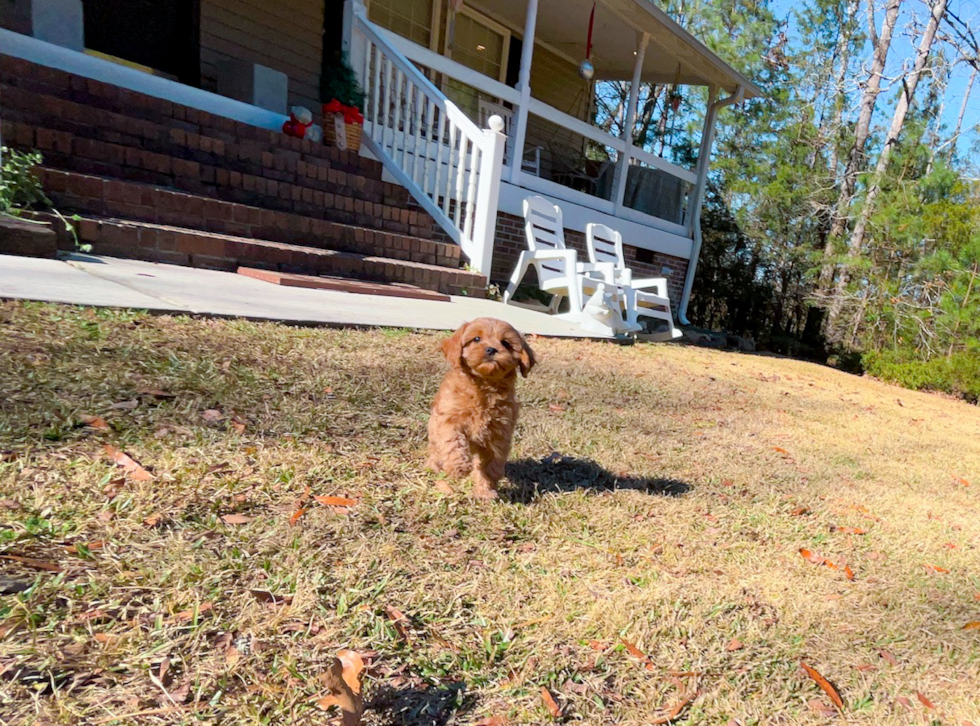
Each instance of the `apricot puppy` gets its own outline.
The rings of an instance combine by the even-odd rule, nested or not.
[[[472,477],[475,496],[488,499],[498,497],[494,487],[503,476],[520,407],[515,392],[517,372],[526,377],[535,363],[534,354],[522,336],[508,323],[494,318],[481,318],[464,324],[440,345],[450,367],[435,398],[428,425],[429,449],[428,468],[457,478]]]

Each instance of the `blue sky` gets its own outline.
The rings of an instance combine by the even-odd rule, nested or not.
[[[900,17],[889,55],[886,70],[886,79],[896,77],[903,61],[910,65],[914,56],[918,38],[911,38],[912,24],[916,19],[920,30],[928,18],[929,8],[925,0],[904,0]],[[947,89],[943,120],[948,128],[947,134],[952,132],[968,84],[971,68],[962,63],[955,66]],[[972,145],[980,142],[976,127],[980,120],[980,77],[977,78],[964,119],[963,132],[958,145],[961,154],[967,153]],[[976,34],[980,37],[980,0],[949,0],[949,9],[959,17],[970,24]],[[886,126],[890,123],[897,87],[884,86],[876,108],[875,122],[878,127]],[[798,0],[773,0],[772,7],[778,16],[789,17],[793,8],[804,4]],[[791,24],[789,33],[792,43],[803,42],[796,29]],[[861,21],[866,25],[866,0],[861,1]],[[883,10],[876,9],[876,20],[879,30],[883,16]],[[920,84],[917,99],[925,92]],[[875,0],[876,7],[880,9],[881,0]],[[953,59],[952,52],[947,52],[947,58]]]

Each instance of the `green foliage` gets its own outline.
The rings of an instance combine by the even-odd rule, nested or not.
[[[34,168],[43,161],[41,154],[35,151],[23,152],[2,146],[0,153],[2,160],[0,167],[0,215],[6,215],[20,217],[27,211],[47,210],[54,214],[72,237],[78,250],[84,252],[91,252],[91,245],[80,244],[73,222],[79,219],[76,214],[68,219],[55,209],[51,201],[45,194],[41,183],[34,173]]]
[[[48,208],[51,203],[44,193],[41,183],[33,173],[34,167],[41,163],[43,157],[37,152],[25,153],[4,147],[0,151],[2,158],[2,166],[0,166],[0,214],[18,215],[22,209]]]
[[[351,106],[363,110],[364,93],[357,79],[354,71],[348,61],[346,55],[338,53],[331,58],[325,59],[321,75],[320,94],[323,103],[335,99],[345,106]]]
[[[975,353],[958,353],[948,357],[916,358],[910,357],[903,351],[871,351],[863,355],[864,368],[868,374],[910,389],[942,392],[958,396],[975,403],[980,402],[980,356]]]

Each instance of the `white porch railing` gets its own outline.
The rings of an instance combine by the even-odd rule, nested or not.
[[[490,274],[505,141],[502,118],[490,117],[490,129],[482,130],[445,96],[367,17],[365,7],[357,0],[346,0],[345,19],[350,63],[357,73],[365,94],[365,125],[364,144],[460,247],[474,270],[486,276]]]

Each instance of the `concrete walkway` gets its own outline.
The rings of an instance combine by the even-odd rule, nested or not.
[[[61,260],[54,260],[0,255],[0,298],[30,300],[189,314],[200,314],[310,324],[399,327],[422,329],[453,330],[465,321],[484,316],[504,318],[523,333],[554,337],[593,337],[570,324],[546,314],[491,301],[453,296],[449,302],[411,299],[284,287],[231,273],[88,255],[69,255]]]

